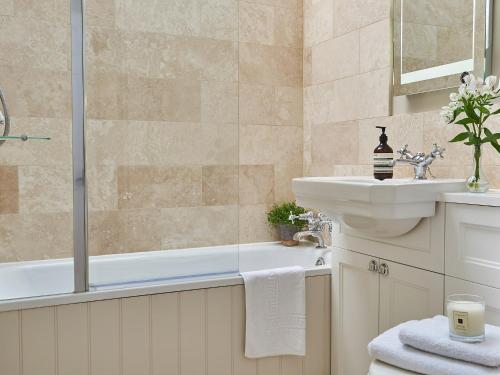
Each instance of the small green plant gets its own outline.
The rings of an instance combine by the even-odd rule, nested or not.
[[[293,201],[280,204],[275,204],[267,214],[267,220],[270,225],[275,227],[279,225],[291,225],[296,227],[299,229],[303,228],[307,222],[302,220],[295,220],[293,224],[289,219],[290,213],[297,215],[307,212],[305,208],[295,205],[297,204]]]

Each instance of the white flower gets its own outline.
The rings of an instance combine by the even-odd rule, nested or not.
[[[497,82],[497,77],[495,76],[488,76],[485,81],[485,86],[486,86],[491,90],[493,90],[495,85]]]

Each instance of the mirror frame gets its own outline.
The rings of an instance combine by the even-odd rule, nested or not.
[[[429,78],[424,80],[417,80],[407,83],[401,83],[402,76],[401,71],[402,66],[401,49],[401,5],[404,0],[393,0],[393,14],[392,21],[393,43],[393,96],[403,96],[441,90],[460,86],[460,76],[463,71],[467,69],[459,70],[467,65],[458,65],[464,61],[440,66],[444,67],[456,64],[455,68],[457,73]],[[474,33],[474,56],[472,60],[473,68],[467,70],[472,72],[477,76],[481,77],[491,74],[493,25],[493,0],[473,0],[476,7],[474,25],[484,24],[484,28],[475,28]],[[434,67],[427,70],[438,73],[438,69]],[[484,11],[477,11],[477,9],[484,9]]]

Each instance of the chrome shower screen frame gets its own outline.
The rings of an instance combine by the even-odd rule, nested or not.
[[[89,290],[88,266],[88,243],[87,224],[88,220],[87,209],[86,171],[85,160],[85,93],[84,76],[85,72],[84,39],[84,0],[71,0],[71,55],[72,81],[72,156],[73,178],[73,232],[74,254],[74,292],[85,292]]]

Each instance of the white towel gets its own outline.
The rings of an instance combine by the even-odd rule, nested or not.
[[[283,355],[296,355],[301,356],[305,355],[305,327],[306,323],[305,308],[305,274],[302,267],[288,267],[276,269],[247,272],[241,273],[245,284],[246,306],[246,327],[245,356],[249,358],[258,358]]]
[[[427,319],[409,322],[402,327],[399,336],[402,343],[406,344],[418,349],[448,357],[462,360],[488,366],[496,367],[500,366],[500,327],[486,325],[485,331],[486,335],[486,339],[484,342],[471,344],[452,340],[449,337],[449,327],[448,318],[442,315],[438,315],[431,319]]]
[[[399,333],[402,327],[405,323],[387,331],[376,338],[369,344],[368,349],[371,356],[383,362],[408,370],[427,375],[500,375],[500,369],[478,365],[467,362],[449,358],[418,350],[402,343],[399,338]]]

